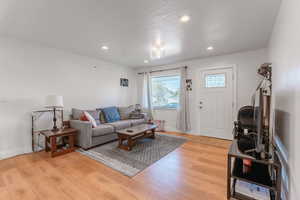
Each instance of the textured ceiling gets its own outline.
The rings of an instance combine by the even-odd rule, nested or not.
[[[133,67],[161,65],[194,58],[198,58],[266,47],[276,15],[281,0],[25,0],[0,0],[0,35],[10,36],[35,42],[45,45],[74,52],[80,54],[99,58],[116,63]],[[150,60],[150,46],[159,38],[164,42],[166,50],[165,56],[157,60]],[[185,14],[190,15],[191,19],[187,24],[179,23],[179,17]],[[101,45],[107,45],[110,49],[106,52],[101,50]],[[214,46],[214,50],[209,52],[205,49],[210,45]],[[147,64],[142,63],[146,59],[151,61]]]

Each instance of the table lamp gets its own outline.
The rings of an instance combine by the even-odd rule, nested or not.
[[[63,108],[63,97],[61,96],[54,95],[50,95],[46,97],[46,103],[45,107],[48,108],[54,109],[53,110],[54,114],[53,117],[53,125],[54,123],[52,131],[58,131],[59,129],[57,128],[56,121],[57,121],[56,116],[56,109],[59,108]]]

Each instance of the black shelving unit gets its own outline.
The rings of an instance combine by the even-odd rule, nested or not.
[[[279,161],[276,155],[274,155],[274,159],[270,160],[258,160],[252,157],[242,153],[238,150],[237,140],[233,140],[233,142],[229,150],[228,155],[228,160],[227,183],[227,199],[248,200],[254,200],[253,198],[240,194],[235,191],[235,185],[237,180],[239,180],[264,187],[270,189],[270,195],[272,200],[280,200],[281,188],[281,166]],[[244,175],[243,171],[243,159],[247,159],[252,160],[252,171]]]

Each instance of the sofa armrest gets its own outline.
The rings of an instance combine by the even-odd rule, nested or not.
[[[84,121],[78,120],[70,120],[70,126],[73,128],[78,130],[77,140],[77,144],[81,147],[85,149],[92,147],[92,126],[91,122]]]
[[[150,119],[148,113],[143,113],[145,112],[141,113],[142,119],[146,119],[145,120],[147,123]]]
[[[146,113],[132,113],[129,115],[129,119],[146,119],[144,120],[148,119],[148,114]]]

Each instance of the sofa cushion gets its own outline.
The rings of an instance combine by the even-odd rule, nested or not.
[[[144,119],[130,119],[132,126],[136,126],[141,124],[146,123],[146,120]]]
[[[114,127],[110,125],[105,124],[101,124],[95,128],[92,129],[92,136],[94,137],[101,136],[109,134],[114,133]]]
[[[114,121],[119,121],[121,119],[117,107],[106,107],[108,108],[103,108],[102,111],[104,112],[105,118],[107,123],[116,122]]]
[[[121,120],[119,121],[114,122],[110,123],[107,123],[110,125],[114,127],[116,131],[117,130],[123,129],[131,127],[131,120]]]
[[[121,120],[125,120],[129,119],[130,114],[134,111],[135,111],[135,108],[132,104],[131,106],[125,107],[119,107],[118,110],[120,114]]]

